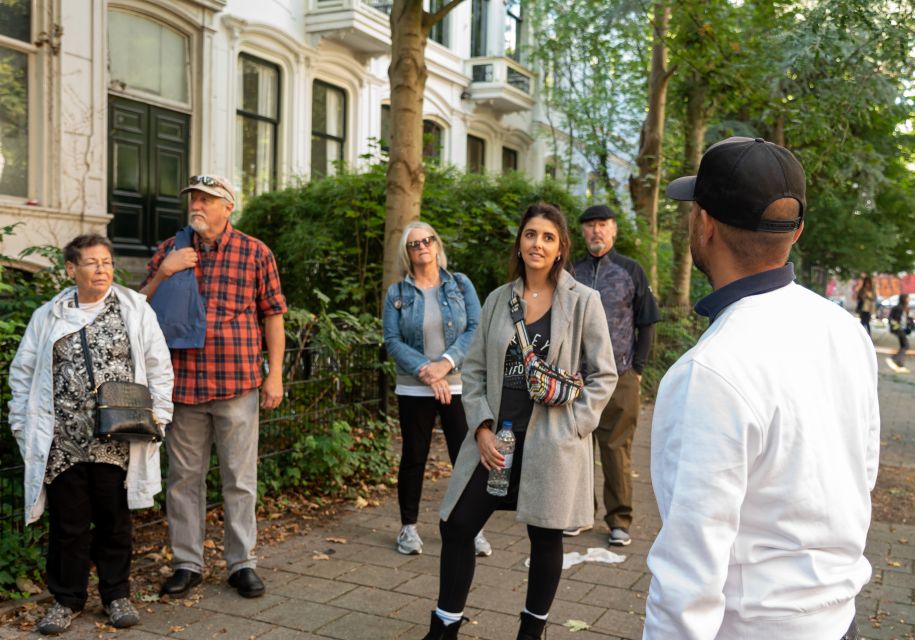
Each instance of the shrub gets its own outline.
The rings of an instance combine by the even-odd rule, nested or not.
[[[247,203],[237,226],[265,241],[276,254],[285,293],[291,304],[315,309],[319,303],[312,290],[319,289],[329,294],[331,308],[379,315],[384,293],[381,289],[385,212],[385,164],[375,164],[363,173],[348,172],[258,196]],[[467,273],[481,298],[507,279],[508,256],[522,211],[531,203],[545,201],[559,205],[570,221],[573,238],[579,237],[577,221],[582,203],[550,179],[536,184],[521,174],[464,174],[452,168],[429,167],[427,171],[422,206],[422,219],[434,226],[443,238],[449,261],[449,270]]]

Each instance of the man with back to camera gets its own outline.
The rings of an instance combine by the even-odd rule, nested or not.
[[[761,139],[733,137],[711,146],[701,160],[697,176],[676,179],[668,186],[668,197],[694,202],[689,219],[691,253],[696,267],[708,277],[714,291],[695,306],[711,323],[696,345],[673,365],[662,381],[656,401],[652,430],[652,481],[663,525],[647,559],[653,576],[646,605],[645,640],[689,639],[802,640],[856,639],[855,596],[871,576],[871,566],[863,554],[871,514],[870,492],[876,481],[879,450],[879,417],[876,356],[871,342],[860,323],[840,307],[794,283],[793,265],[786,259],[805,226],[805,178],[802,166],[787,149]]]
[[[190,193],[189,226],[161,244],[148,266],[148,275],[140,291],[149,297],[171,348],[175,378],[174,395],[175,412],[166,440],[168,455],[167,511],[174,572],[161,587],[161,594],[181,598],[202,581],[206,506],[206,479],[213,442],[216,446],[224,501],[224,554],[229,574],[229,583],[242,597],[260,597],[266,589],[255,571],[258,424],[258,386],[260,390],[260,406],[268,410],[277,407],[283,398],[282,362],[285,345],[283,314],[287,311],[274,256],[264,243],[236,230],[228,221],[235,204],[233,185],[223,177],[202,175],[192,176],[182,193]],[[262,335],[268,351],[268,373],[262,380]],[[198,297],[203,303],[195,317],[193,304],[186,304],[188,294]]]
[[[574,264],[575,279],[599,292],[607,319],[619,380],[608,404],[603,411],[595,435],[599,450],[603,475],[603,500],[607,512],[605,518],[610,531],[608,542],[610,546],[626,546],[632,541],[629,532],[633,517],[631,450],[638,419],[641,375],[647,360],[654,334],[654,325],[661,317],[644,270],[637,262],[617,252],[613,247],[618,233],[615,211],[605,205],[596,205],[586,209],[579,219],[589,255]],[[587,526],[564,531],[565,535],[577,535]]]

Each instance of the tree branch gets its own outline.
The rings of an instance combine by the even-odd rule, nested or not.
[[[423,13],[423,29],[427,32],[436,24],[442,20],[455,8],[464,0],[451,0],[432,14],[425,11]]]

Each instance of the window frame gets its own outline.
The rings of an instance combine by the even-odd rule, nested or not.
[[[451,48],[451,26],[450,22],[451,12],[441,20],[432,26],[428,35],[428,39],[446,48]],[[427,0],[426,4],[428,5],[426,10],[431,14],[433,14],[447,4],[447,0]]]
[[[283,88],[282,67],[278,64],[243,51],[238,54],[238,64],[241,65],[243,59],[265,67],[273,68],[276,73],[276,112],[275,120],[255,112],[251,112],[238,107],[238,94],[236,93],[236,118],[248,118],[261,122],[266,122],[273,125],[272,156],[272,172],[269,190],[274,190],[278,187],[279,135],[280,124],[282,120],[282,94]],[[239,176],[240,182],[238,186],[244,197],[253,197],[260,194],[255,190],[252,194],[244,194],[244,176],[242,171]],[[238,148],[234,150],[240,163],[242,155],[242,149]],[[241,91],[244,87],[236,87],[236,92]]]
[[[0,201],[17,203],[29,201],[37,197],[40,190],[39,176],[44,173],[38,165],[44,166],[44,158],[40,157],[42,133],[37,125],[42,121],[39,111],[43,112],[41,101],[41,89],[38,85],[38,69],[41,50],[34,43],[39,16],[33,1],[29,13],[29,40],[22,40],[9,36],[0,34],[0,48],[25,55],[26,63],[26,91],[25,106],[27,110],[26,119],[26,139],[25,195],[0,192]]]
[[[503,0],[504,5],[505,35],[507,35],[507,28],[511,21],[514,21],[515,31],[515,42],[510,54],[507,47],[504,49],[504,56],[519,63],[523,62],[522,61],[523,33],[524,19],[523,5],[522,0]],[[513,12],[511,3],[514,3],[514,7],[517,11]]]
[[[467,172],[479,173],[481,174],[486,172],[486,141],[484,138],[468,133],[467,136],[467,157],[465,167]],[[479,167],[471,167],[470,147],[471,141],[475,141],[479,142],[481,146],[480,163]]]
[[[502,148],[502,172],[507,173],[513,171],[519,171],[520,161],[520,153],[517,149],[503,145]],[[507,154],[513,157],[514,161],[514,167],[506,167],[505,159]]]
[[[318,137],[324,140],[334,140],[340,143],[340,157],[332,161],[328,159],[329,162],[346,160],[346,142],[348,130],[348,97],[346,89],[340,86],[332,84],[320,79],[315,78],[312,83],[311,102],[311,141],[312,147],[309,160],[310,168],[310,172],[312,179],[316,176],[314,164],[314,138]],[[317,84],[332,90],[338,91],[342,94],[343,104],[342,133],[342,137],[334,136],[325,132],[319,132],[315,129],[314,114],[314,101],[315,93],[314,88]],[[324,177],[331,175],[328,170],[329,167],[325,166],[319,177]]]
[[[470,58],[487,57],[489,49],[488,44],[489,12],[490,10],[489,3],[492,0],[471,0],[470,41]],[[479,16],[478,21],[474,16]]]

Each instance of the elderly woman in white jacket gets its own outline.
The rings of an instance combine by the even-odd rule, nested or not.
[[[93,438],[95,398],[89,384],[79,331],[85,327],[97,381],[132,381],[149,386],[155,417],[161,426],[171,422],[173,374],[170,355],[155,315],[142,295],[113,283],[112,244],[103,236],[88,233],[72,240],[64,249],[67,272],[77,286],[67,288],[34,312],[10,369],[10,425],[25,464],[25,516],[27,524],[37,521],[47,505],[49,513],[48,587],[56,600],[38,626],[40,632],[51,635],[63,632],[86,604],[90,563],[97,566],[100,596],[112,625],[121,628],[138,623],[138,613],[129,600],[129,575],[132,552],[131,509],[149,507],[161,486],[158,443],[100,441]]]

